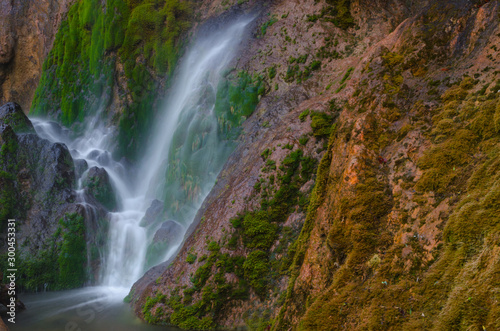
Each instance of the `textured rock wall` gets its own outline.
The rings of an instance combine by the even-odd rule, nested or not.
[[[103,243],[99,241],[99,233],[104,231],[99,226],[99,222],[104,223],[106,212],[98,203],[85,205],[79,204],[75,190],[76,182],[74,162],[67,147],[60,143],[52,143],[36,134],[33,126],[18,104],[8,103],[0,107],[0,216],[1,220],[0,253],[3,257],[7,252],[7,219],[15,219],[17,224],[16,231],[16,241],[17,247],[16,264],[19,269],[17,284],[22,288],[32,290],[71,288],[82,286],[88,278],[86,273],[87,249],[99,249]],[[90,256],[90,267],[92,274],[90,280],[95,280],[100,261],[98,256]],[[6,269],[6,258],[1,267]]]
[[[236,66],[266,76],[268,89],[257,110],[245,124],[242,142],[219,176],[218,182],[200,210],[177,258],[151,270],[132,289],[132,303],[137,314],[150,322],[175,324],[188,328],[211,328],[215,324],[228,328],[244,325],[260,331],[271,325],[275,330],[412,329],[498,328],[496,265],[497,257],[498,192],[497,164],[499,137],[495,120],[498,115],[499,66],[498,55],[499,23],[498,1],[425,1],[275,1],[258,20],[253,39]],[[259,261],[251,259],[255,251],[244,223],[238,226],[237,215],[255,215],[268,193],[258,183],[269,186],[270,176],[280,177],[280,166],[286,163],[287,147],[321,159],[307,209],[296,208],[279,227],[274,243]],[[317,137],[319,120],[314,111],[336,117],[328,139]],[[232,5],[231,1],[205,1],[200,16],[220,13]],[[256,272],[246,262],[270,261],[270,274]],[[242,270],[223,267],[226,260],[243,255]],[[285,226],[299,229],[301,235],[286,237]],[[248,295],[238,296],[242,280],[250,289]],[[263,290],[251,277],[256,275],[267,281]],[[294,259],[288,269],[279,268],[289,259]],[[268,148],[272,151],[268,159],[260,155]],[[320,70],[315,70],[314,61],[321,61]],[[271,232],[261,228],[260,235]],[[284,253],[279,247],[286,241]]]
[[[2,0],[0,4],[0,105],[9,102],[16,102],[22,106],[23,110],[27,113],[30,108],[34,93],[41,75],[43,63],[51,48],[58,28],[72,0],[30,0],[26,1]]]

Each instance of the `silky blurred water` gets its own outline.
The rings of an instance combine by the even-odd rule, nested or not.
[[[175,331],[180,329],[163,326],[154,326],[146,324],[134,316],[129,305],[123,302],[123,298],[128,294],[128,288],[98,287],[88,287],[82,289],[54,292],[48,292],[32,294],[23,294],[19,296],[26,306],[27,310],[17,313],[15,325],[3,319],[11,331],[123,331],[154,331],[164,330]]]
[[[168,167],[172,165],[171,158],[180,165],[194,164],[198,170],[195,195],[183,209],[182,220],[176,219],[186,230],[206,196],[215,183],[217,175],[232,150],[228,143],[219,138],[214,110],[218,84],[223,72],[235,57],[247,26],[254,18],[243,17],[195,41],[182,61],[164,105],[157,116],[148,146],[144,146],[144,157],[132,172],[128,164],[112,159],[113,150],[116,146],[116,128],[104,126],[100,112],[87,120],[85,133],[75,138],[73,133],[52,121],[41,119],[32,119],[36,131],[42,138],[66,144],[74,160],[85,160],[89,169],[94,166],[104,168],[109,176],[117,198],[117,209],[108,213],[109,231],[106,249],[100,252],[103,266],[99,283],[102,287],[90,287],[71,291],[53,292],[19,295],[25,304],[28,310],[18,313],[16,325],[9,324],[12,330],[48,331],[61,330],[121,330],[176,330],[168,327],[160,328],[144,324],[131,313],[129,305],[122,302],[131,287],[151,265],[146,263],[146,252],[153,239],[154,231],[143,227],[140,223],[152,201],[156,198],[166,202],[174,194],[178,186],[165,187]],[[180,246],[183,236],[178,236],[179,241],[170,243],[153,263],[160,263],[172,257]],[[95,209],[86,199],[82,181],[88,173],[87,169],[78,180],[77,195],[78,201],[84,208]],[[188,138],[200,135],[196,151]],[[181,156],[172,152],[179,144],[184,145]],[[197,127],[204,127],[204,132],[197,132]],[[180,140],[179,135],[187,137]]]

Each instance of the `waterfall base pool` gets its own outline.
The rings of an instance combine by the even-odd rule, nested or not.
[[[148,325],[135,317],[128,304],[123,302],[123,298],[128,294],[128,289],[122,288],[98,287],[88,287],[82,289],[54,292],[48,292],[32,294],[20,294],[19,297],[27,307],[26,311],[18,312],[15,324],[9,323],[4,316],[4,321],[11,331],[53,331],[57,330],[74,331],[156,331],[162,330],[173,331],[180,331],[173,327]]]

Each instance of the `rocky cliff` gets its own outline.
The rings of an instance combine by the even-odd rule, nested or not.
[[[60,23],[64,17],[72,0],[31,0],[27,1],[1,0],[0,5],[0,105],[9,102],[18,102],[27,113],[30,108],[33,97],[41,75],[43,63],[50,50]]]
[[[236,66],[265,77],[267,89],[254,114],[244,123],[242,141],[220,174],[217,183],[198,214],[177,257],[167,265],[156,267],[137,282],[130,295],[136,313],[148,322],[173,324],[189,329],[231,328],[246,325],[255,330],[266,330],[270,325],[274,330],[398,329],[499,329],[498,291],[499,157],[500,119],[498,44],[500,38],[498,1],[389,2],[328,0],[324,1],[274,1],[259,19],[252,39]],[[231,7],[231,1],[204,2],[203,12],[219,13]]]
[[[72,288],[81,286],[94,276],[98,271],[99,258],[96,254],[87,256],[87,252],[93,252],[103,244],[98,238],[99,222],[104,222],[105,214],[103,207],[96,203],[94,208],[91,204],[82,204],[77,200],[75,168],[73,160],[67,147],[60,143],[53,143],[39,137],[30,121],[25,115],[19,105],[14,103],[8,103],[0,108],[0,216],[1,240],[0,253],[2,258],[1,265],[2,270],[7,270],[7,219],[14,219],[16,223],[16,265],[19,270],[16,285],[22,289],[35,291],[39,290]],[[93,275],[89,279],[87,269]]]
[[[149,323],[177,325],[185,329],[248,328],[252,330],[411,330],[500,329],[499,297],[500,127],[499,1],[471,0],[405,1],[352,0],[266,1],[246,0],[162,1],[84,0],[71,6],[48,56],[51,41],[68,2],[2,2],[0,10],[8,23],[0,25],[0,80],[4,99],[20,98],[23,105],[30,105],[35,83],[41,77],[33,104],[32,113],[52,117],[78,131],[87,116],[105,108],[103,120],[118,127],[118,157],[138,158],[156,114],[159,93],[169,86],[178,59],[190,36],[246,12],[256,15],[250,39],[234,62],[215,110],[221,124],[242,123],[230,117],[236,113],[253,114],[242,124],[237,147],[229,159],[187,233],[177,257],[148,271],[133,287],[128,299],[137,315]],[[0,216],[19,219],[19,239],[25,253],[23,286],[35,290],[49,282],[53,289],[80,286],[85,281],[81,251],[103,244],[94,231],[102,217],[88,217],[88,211],[75,201],[75,178],[86,170],[72,160],[67,147],[39,138],[17,104],[0,107]],[[105,173],[94,167],[85,183],[97,206],[116,207],[106,186],[96,189],[96,183],[110,183]],[[158,201],[147,216],[164,215]],[[39,76],[40,62],[46,57],[43,73]]]

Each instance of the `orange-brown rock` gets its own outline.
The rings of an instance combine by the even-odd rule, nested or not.
[[[4,0],[0,4],[0,105],[9,102],[16,102],[21,105],[25,112],[29,111],[34,93],[41,75],[43,63],[51,48],[58,28],[72,0],[30,0],[26,1]]]

